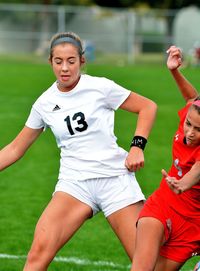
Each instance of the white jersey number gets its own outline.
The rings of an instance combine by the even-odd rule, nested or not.
[[[179,165],[179,159],[178,158],[174,160],[174,165],[178,171],[178,176],[181,177],[182,177],[183,174],[182,171],[181,167]]]
[[[88,126],[87,122],[85,121],[85,117],[83,113],[81,112],[79,112],[75,113],[72,117],[72,119],[69,115],[63,120],[66,121],[67,126],[70,134],[73,135],[74,135],[75,132],[74,131],[75,130],[79,132],[82,132],[86,130]],[[74,127],[74,129],[73,131],[72,125],[73,122],[76,122],[75,126],[76,125],[78,125]]]

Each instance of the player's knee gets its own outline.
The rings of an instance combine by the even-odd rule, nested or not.
[[[32,247],[27,256],[27,262],[29,265],[36,266],[44,266],[48,265],[48,259],[47,254],[45,250],[45,246],[40,245],[42,244],[37,244]]]
[[[155,269],[144,266],[141,266],[139,267],[133,267],[132,266],[131,271],[152,271]]]
[[[32,264],[39,263],[41,259],[41,256],[39,256],[39,251],[34,250],[36,249],[31,249],[28,254],[27,257],[27,262],[32,265]]]

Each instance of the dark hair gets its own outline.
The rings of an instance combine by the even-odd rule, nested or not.
[[[82,42],[79,36],[73,32],[61,32],[63,33],[58,33],[53,36],[50,43],[50,50],[49,59],[51,60],[53,56],[53,48],[57,45],[63,43],[70,43],[77,47],[80,58],[84,53]]]

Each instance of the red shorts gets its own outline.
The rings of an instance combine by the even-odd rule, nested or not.
[[[159,220],[163,224],[164,228],[165,238],[165,242],[160,251],[160,255],[171,260],[182,263],[193,256],[200,255],[200,223],[193,223],[174,211],[173,209],[169,207],[167,203],[156,198],[151,196],[146,202],[140,214],[139,218],[144,217],[153,217]]]

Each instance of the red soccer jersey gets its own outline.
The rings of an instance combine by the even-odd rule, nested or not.
[[[155,191],[153,195],[154,199],[163,200],[167,201],[168,205],[180,214],[189,219],[200,219],[200,181],[190,189],[178,195],[173,192],[169,187],[164,177],[160,185],[159,189]],[[200,160],[200,146],[196,147],[188,147],[184,141],[184,137],[183,126],[185,118],[187,114],[188,108],[191,105],[189,104],[185,107],[179,111],[180,123],[177,131],[175,134],[173,141],[173,147],[172,151],[173,155],[173,163],[168,173],[169,175],[178,179],[182,178],[191,168],[195,162]]]

